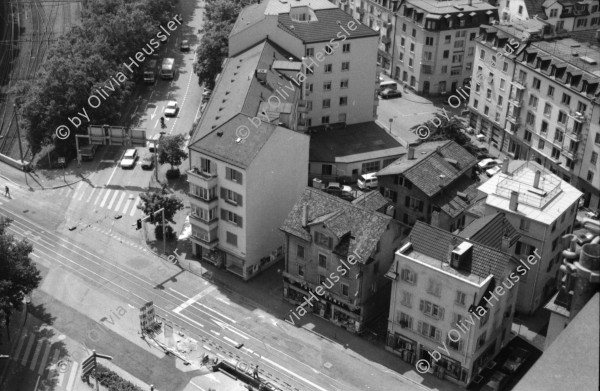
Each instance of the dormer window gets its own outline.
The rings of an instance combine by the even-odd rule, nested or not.
[[[316,244],[323,247],[330,249],[332,248],[333,241],[332,238],[327,235],[324,234],[319,232],[315,232],[314,235],[314,239]]]

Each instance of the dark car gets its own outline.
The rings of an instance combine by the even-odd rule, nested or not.
[[[524,349],[520,348],[513,348],[510,353],[509,356],[503,364],[502,369],[506,372],[511,374],[517,372],[526,360],[530,353],[530,352]]]
[[[402,97],[402,93],[400,91],[389,89],[385,89],[379,93],[379,96],[383,99],[388,99],[398,97]]]
[[[509,379],[507,375],[499,371],[495,371],[492,375],[490,379],[483,387],[480,391],[500,391],[504,390]]]
[[[181,41],[180,50],[183,51],[189,51],[190,49],[189,41],[187,40],[183,40]]]
[[[144,169],[152,169],[154,165],[154,155],[150,153],[145,155],[144,156],[141,163],[141,167]]]

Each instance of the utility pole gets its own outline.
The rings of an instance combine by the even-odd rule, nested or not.
[[[143,222],[147,220],[152,216],[153,218],[157,215],[155,214],[161,213],[162,220],[163,242],[163,253],[166,254],[166,228],[165,219],[164,208],[163,208],[151,213],[151,215],[144,217],[146,218],[140,219],[138,221],[138,230],[141,226],[141,222]]]

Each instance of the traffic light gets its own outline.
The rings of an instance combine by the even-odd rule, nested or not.
[[[155,217],[153,212],[149,215],[149,219],[150,223],[154,223]]]
[[[140,230],[142,227],[142,221],[143,220],[139,219],[137,221],[137,228],[135,229]]]

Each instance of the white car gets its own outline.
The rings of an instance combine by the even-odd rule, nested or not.
[[[132,149],[127,149],[124,154],[121,160],[120,164],[121,168],[133,168],[138,158],[137,150],[134,148]]]
[[[500,166],[496,166],[491,168],[487,170],[486,169],[486,174],[488,177],[492,177],[493,176],[502,170]]]
[[[498,159],[489,158],[481,160],[478,164],[478,167],[482,170],[486,170],[488,169],[496,166],[502,164],[502,163],[503,162]]]
[[[169,101],[166,107],[164,112],[165,116],[169,117],[173,117],[176,116],[178,109],[179,109],[176,101],[172,100],[173,101]]]
[[[335,182],[330,182],[325,190],[326,192],[331,193],[350,193],[352,192],[352,188],[350,186],[344,185],[339,184],[341,183]]]

